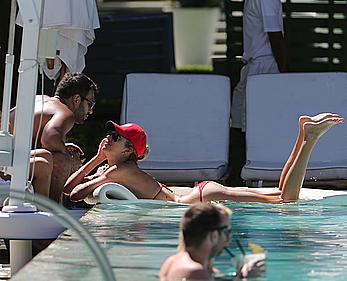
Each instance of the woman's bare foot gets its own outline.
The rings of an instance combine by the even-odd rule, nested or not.
[[[319,114],[314,116],[310,116],[306,115],[300,116],[299,121],[299,127],[303,129],[304,123],[309,122],[317,123],[323,121],[324,119],[336,117],[334,118],[339,118],[341,117],[337,114],[331,113],[321,113]]]
[[[308,122],[304,123],[304,127],[305,139],[307,141],[316,141],[324,134],[333,126],[337,124],[342,123],[344,122],[344,118],[338,117],[338,114],[336,118],[336,116],[330,117],[323,116],[320,122]]]

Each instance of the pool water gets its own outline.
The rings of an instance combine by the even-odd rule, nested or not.
[[[246,249],[249,242],[258,243],[267,250],[267,271],[255,279],[247,280],[289,280],[293,281],[310,280],[346,280],[347,272],[347,196],[338,196],[316,201],[308,201],[290,204],[274,205],[258,203],[226,203],[225,205],[233,210],[232,222],[233,236],[238,238]],[[178,240],[179,223],[187,206],[171,204],[162,206],[147,204],[121,205],[105,205],[95,206],[83,219],[85,224],[105,250],[109,258],[118,281],[127,280],[137,281],[148,280],[159,280],[158,273],[161,265],[165,258],[175,253]],[[56,280],[102,280],[101,274],[88,250],[73,232],[68,231],[45,251],[41,253],[27,266],[15,276],[12,280],[33,280]],[[216,259],[215,264],[226,276],[230,276],[235,270],[231,265],[230,258],[224,254]],[[234,242],[229,246],[233,253],[241,255]]]

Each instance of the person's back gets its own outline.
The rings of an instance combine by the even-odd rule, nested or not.
[[[106,171],[109,173],[109,177],[114,179],[114,182],[121,184],[130,189],[134,193],[136,197],[140,198],[149,199],[154,199],[154,198],[162,200],[175,201],[176,196],[171,190],[171,192],[166,188],[163,189],[162,185],[157,181],[150,175],[143,171],[139,168],[136,162],[132,161],[130,161],[123,163],[119,163],[114,167],[110,167],[110,171]]]
[[[41,142],[42,133],[45,128],[47,124],[52,118],[56,118],[59,116],[65,119],[71,120],[74,124],[74,116],[72,111],[56,97],[51,97],[46,95],[40,96],[42,95],[36,97],[35,102],[34,119],[34,123],[32,139],[32,144],[34,145],[35,138],[37,137],[37,134],[39,134],[38,139],[38,147],[42,147],[43,145]],[[15,120],[16,108],[12,108],[10,116],[10,122],[9,129],[10,133],[13,133]]]

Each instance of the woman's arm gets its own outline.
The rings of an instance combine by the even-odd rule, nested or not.
[[[111,179],[104,174],[92,180],[91,180],[84,183],[81,183],[74,187],[72,191],[70,193],[70,199],[73,201],[79,201],[84,199],[90,194],[98,187],[105,183],[112,182],[113,182],[112,179]]]
[[[70,199],[73,201],[79,201],[84,199],[90,195],[95,189],[102,185],[106,183],[113,183],[121,181],[121,179],[124,179],[124,170],[120,169],[115,165],[114,165],[110,167],[105,172],[97,177],[85,182],[83,182],[79,184],[71,191],[70,195]]]
[[[86,180],[85,178],[99,165],[104,161],[107,159],[102,151],[102,147],[106,139],[103,139],[100,144],[99,147],[97,154],[90,160],[79,169],[70,176],[65,183],[63,192],[68,195],[70,195],[71,191],[78,185],[82,183],[82,182]]]

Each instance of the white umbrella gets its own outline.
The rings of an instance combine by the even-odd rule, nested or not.
[[[65,73],[65,65],[68,72],[82,72],[85,66],[85,61],[84,57],[87,51],[88,46],[92,44],[95,38],[94,30],[100,27],[96,4],[95,0],[46,0],[45,3],[43,15],[43,28],[53,29],[57,30],[57,55],[54,61],[46,60],[43,65],[43,69],[46,75],[51,79],[58,79],[61,73]],[[17,24],[21,25],[21,17],[19,13],[17,19]]]

